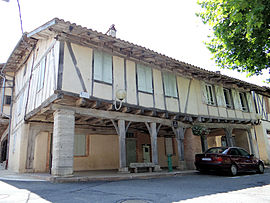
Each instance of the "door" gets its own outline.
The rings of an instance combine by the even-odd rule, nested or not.
[[[127,157],[127,166],[131,165],[130,164],[130,163],[134,163],[137,162],[136,153],[136,139],[134,138],[127,138],[126,141],[126,149],[127,153],[126,151]]]
[[[143,147],[143,159],[144,163],[149,163],[150,161],[150,145],[144,144]]]

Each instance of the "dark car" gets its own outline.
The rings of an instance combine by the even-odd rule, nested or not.
[[[229,174],[235,176],[238,172],[249,171],[255,171],[258,173],[264,173],[264,166],[263,161],[257,158],[252,154],[250,154],[245,150],[241,148],[237,147],[212,147],[214,148],[210,148],[205,152],[201,154],[196,154],[195,157],[195,163],[196,169],[202,172],[205,171],[212,171],[210,170],[229,172]]]

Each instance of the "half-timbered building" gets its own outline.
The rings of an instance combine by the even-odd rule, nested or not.
[[[211,72],[160,54],[148,49],[122,40],[110,35],[105,34],[58,19],[54,19],[29,33],[24,34],[2,69],[3,73],[11,72],[13,77],[12,112],[9,139],[9,156],[8,169],[20,172],[50,172],[54,175],[66,175],[71,174],[75,171],[116,169],[126,172],[131,163],[152,163],[156,171],[167,166],[167,155],[171,154],[173,166],[179,169],[193,169],[194,154],[213,146],[240,146],[259,156],[255,127],[259,124],[258,116],[251,92],[265,92],[265,88],[223,75],[217,72]],[[194,128],[201,129],[207,129],[207,136],[193,133]]]

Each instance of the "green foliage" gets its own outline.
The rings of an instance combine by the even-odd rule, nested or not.
[[[202,126],[198,125],[194,125],[192,128],[192,131],[194,135],[202,136],[207,135],[210,133],[210,130]]]
[[[219,66],[223,68],[234,69],[240,72],[247,72],[249,76],[254,75],[259,75],[263,69],[270,69],[270,0],[199,0],[198,3],[203,9],[198,15],[206,25],[207,23],[213,30],[213,36],[210,36],[210,41],[206,43],[208,48],[214,55],[214,59]]]

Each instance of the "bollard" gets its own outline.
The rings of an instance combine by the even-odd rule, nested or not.
[[[172,166],[172,154],[168,154],[167,156],[168,162],[168,168],[169,172],[172,172],[173,171]]]

